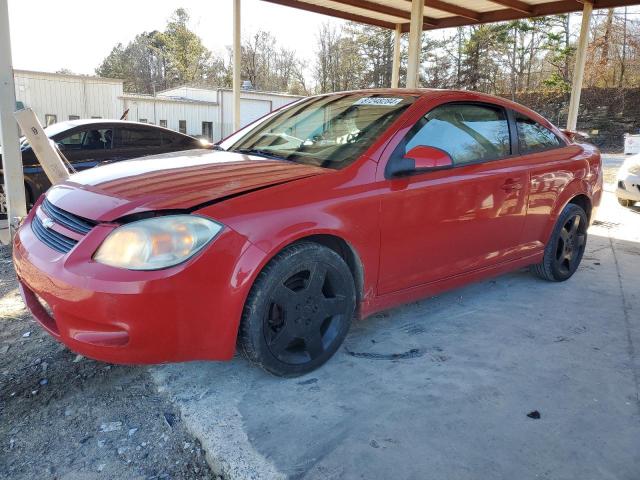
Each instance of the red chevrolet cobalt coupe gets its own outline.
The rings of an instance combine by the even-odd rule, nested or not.
[[[221,142],[218,151],[194,150],[116,163],[82,172],[55,186],[37,201],[15,238],[14,261],[24,299],[36,319],[52,335],[82,355],[115,363],[151,363],[202,359],[228,360],[237,347],[252,361],[278,376],[296,376],[317,368],[337,352],[354,317],[361,318],[383,309],[528,265],[535,274],[550,281],[564,281],[575,273],[584,252],[588,226],[602,195],[601,157],[595,147],[577,144],[538,114],[507,100],[470,92],[390,89],[338,93],[303,99],[260,120]]]

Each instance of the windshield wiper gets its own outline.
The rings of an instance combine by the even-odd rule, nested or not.
[[[268,150],[251,148],[252,149],[246,148],[243,149],[236,149],[231,151],[238,153],[252,155],[257,155],[262,156],[266,158],[281,160],[288,160],[284,156],[277,155],[272,152]]]

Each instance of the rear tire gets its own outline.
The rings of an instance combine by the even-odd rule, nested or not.
[[[303,242],[286,247],[267,264],[256,280],[247,299],[241,321],[238,339],[239,349],[250,361],[276,376],[293,377],[305,374],[321,366],[337,351],[346,336],[355,310],[356,298],[354,281],[348,266],[340,256],[334,251],[315,243]]]
[[[631,200],[619,198],[617,199],[619,204],[624,207],[629,207],[633,206],[635,202]]]
[[[546,280],[558,282],[568,280],[578,268],[584,253],[587,237],[588,220],[585,211],[579,206],[575,204],[568,204],[561,213],[558,219],[544,251],[543,262],[530,267],[531,272],[537,276]]]

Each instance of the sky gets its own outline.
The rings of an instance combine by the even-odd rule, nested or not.
[[[53,72],[65,68],[80,74],[92,74],[117,43],[126,44],[141,32],[164,29],[168,19],[176,8],[185,7],[191,15],[191,27],[202,39],[206,47],[213,52],[226,55],[224,48],[232,43],[232,0],[47,0],[9,0],[9,9],[13,60],[14,68],[21,69]],[[272,32],[281,46],[296,50],[299,57],[311,65],[315,56],[316,34],[321,24],[328,21],[336,25],[344,24],[341,20],[257,0],[242,0],[243,36],[261,29]],[[631,18],[640,18],[640,8],[630,8]],[[579,23],[580,15],[572,15],[572,22]]]
[[[103,1],[69,0],[9,0],[9,8],[13,62],[14,68],[21,69],[53,72],[65,68],[80,74],[94,74],[94,70],[119,42],[126,44],[143,31],[162,30],[175,8],[185,7],[191,15],[191,27],[201,38],[209,50],[222,54],[232,42],[232,0],[115,0]],[[328,21],[329,17],[273,4],[258,0],[242,0],[243,36],[263,28],[273,33],[281,45],[295,49],[302,59],[312,59],[316,40],[315,34],[322,23]],[[331,23],[339,25],[341,21],[332,18]]]

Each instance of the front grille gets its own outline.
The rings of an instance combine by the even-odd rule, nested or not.
[[[34,215],[31,224],[32,229],[36,237],[46,245],[55,250],[62,253],[68,253],[77,243],[77,241],[61,234],[49,228],[45,228],[38,215]]]
[[[96,223],[73,214],[57,207],[50,202],[45,198],[41,206],[41,207],[45,214],[57,223],[68,229],[80,234],[85,235],[96,225]]]

